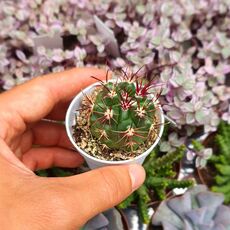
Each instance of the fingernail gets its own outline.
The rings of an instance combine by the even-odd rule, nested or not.
[[[140,187],[143,183],[145,179],[145,171],[143,167],[141,165],[133,164],[134,165],[129,165],[129,172],[132,184],[132,191],[133,191]]]

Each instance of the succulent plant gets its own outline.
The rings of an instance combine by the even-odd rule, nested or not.
[[[191,148],[189,148],[186,155],[188,160],[192,161],[193,160],[195,159],[195,166],[198,168],[203,168],[207,165],[207,161],[211,158],[213,152],[212,148],[205,148],[205,147],[200,141],[193,139],[195,140],[192,140]]]
[[[144,167],[146,171],[146,178],[145,182],[142,186],[119,205],[120,208],[125,208],[129,207],[133,203],[137,203],[139,212],[141,219],[144,223],[149,223],[148,208],[148,204],[153,198],[150,194],[152,190],[153,194],[154,192],[154,201],[160,201],[166,199],[167,196],[166,193],[171,191],[175,188],[187,188],[192,186],[194,182],[190,179],[182,180],[178,180],[175,178],[177,174],[177,169],[175,169],[175,164],[180,162],[185,152],[185,148],[186,147],[182,146],[177,148],[174,152],[168,153],[160,157],[159,152],[153,151],[148,157],[144,163]]]
[[[198,185],[186,191],[182,196],[175,197],[168,200],[163,201],[154,215],[151,223],[155,226],[162,226],[164,230],[226,230],[230,229],[230,207],[223,205],[224,198],[223,194],[219,193],[215,193],[208,191],[206,186],[202,185]]]
[[[214,146],[215,153],[212,157],[208,163],[210,167],[214,167],[215,173],[216,174],[214,178],[214,184],[211,189],[216,192],[220,192],[224,194],[225,198],[225,203],[230,203],[230,142],[229,144],[230,136],[230,125],[223,121],[222,121],[218,127],[218,131],[216,136],[215,137],[215,142],[216,146]]]
[[[156,111],[159,107],[158,102],[158,98],[160,95],[159,85],[152,82],[148,82],[137,76],[137,73],[129,74],[124,72],[121,80],[102,82],[99,90],[98,90],[94,99],[89,121],[90,133],[103,144],[112,149],[117,149],[127,151],[134,151],[144,144],[145,144],[148,139],[154,137],[155,139],[158,134],[157,130],[160,124],[156,116]]]

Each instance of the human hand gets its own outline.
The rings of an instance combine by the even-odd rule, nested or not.
[[[44,118],[56,120],[64,120],[66,110],[71,99],[79,90],[84,88],[93,81],[92,75],[101,79],[105,78],[105,71],[93,68],[76,68],[71,70],[36,78],[28,82],[0,95],[0,223],[1,229],[14,230],[34,230],[41,229],[70,230],[79,228],[89,219],[99,213],[117,204],[127,197],[130,193],[143,183],[145,175],[143,168],[137,165],[123,166],[112,166],[93,170],[83,174],[64,178],[45,178],[36,176],[32,171],[40,169],[45,169],[53,166],[66,167],[78,167],[83,161],[82,157],[71,149],[72,147],[67,137],[64,126],[56,123],[40,120]]]

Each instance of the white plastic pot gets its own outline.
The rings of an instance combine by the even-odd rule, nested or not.
[[[160,140],[163,133],[164,127],[164,117],[163,112],[161,107],[156,111],[156,115],[158,118],[160,123],[158,136],[155,141],[149,149],[140,155],[132,159],[126,160],[114,161],[102,160],[94,157],[88,154],[77,145],[74,140],[73,133],[73,128],[72,128],[76,123],[75,119],[76,115],[76,111],[81,107],[81,103],[83,98],[85,94],[89,96],[96,86],[100,85],[100,83],[94,83],[88,87],[83,90],[83,93],[81,92],[74,98],[69,107],[67,111],[65,124],[68,136],[71,142],[79,153],[83,156],[86,161],[88,165],[91,169],[112,165],[133,164],[133,163],[142,164],[151,151],[153,150]]]

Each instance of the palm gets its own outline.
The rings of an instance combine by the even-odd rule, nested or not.
[[[63,121],[65,116],[66,109],[68,105],[68,101],[82,88],[91,82],[94,79],[88,78],[80,81],[78,85],[73,85],[72,79],[73,82],[77,71],[69,71],[68,73],[70,78],[68,80],[60,74],[54,77],[52,75],[46,78],[38,78],[28,83],[15,88],[13,91],[7,92],[2,94],[0,100],[0,110],[5,112],[0,114],[1,124],[0,135],[10,148],[13,153],[28,167],[33,170],[47,168],[54,165],[64,167],[75,167],[81,163],[82,163],[82,158],[71,149],[72,146],[67,138],[64,126],[59,123],[50,122],[46,120],[40,120],[46,118],[58,121]],[[88,75],[95,73],[99,78],[104,71],[92,69],[88,69],[88,73],[85,69],[78,69],[79,74],[84,78]],[[63,83],[67,84],[65,88],[61,87]]]
[[[145,174],[142,167],[133,165],[132,167],[126,166],[119,166],[107,167],[95,170],[79,175],[63,178],[44,178],[36,176],[32,171],[39,169],[48,168],[54,166],[71,167],[75,167],[82,163],[82,159],[75,151],[71,150],[71,146],[67,138],[64,126],[59,123],[64,120],[65,113],[68,102],[79,90],[83,88],[91,82],[91,75],[101,78],[105,77],[105,71],[92,68],[84,68],[82,69],[75,69],[65,72],[38,78],[7,92],[0,95],[0,119],[1,123],[0,128],[0,221],[1,229],[56,229],[76,229],[83,225],[88,219],[105,210],[117,204],[126,197],[143,182]],[[45,118],[58,121],[56,123],[43,120]],[[141,175],[138,180],[137,174]]]

